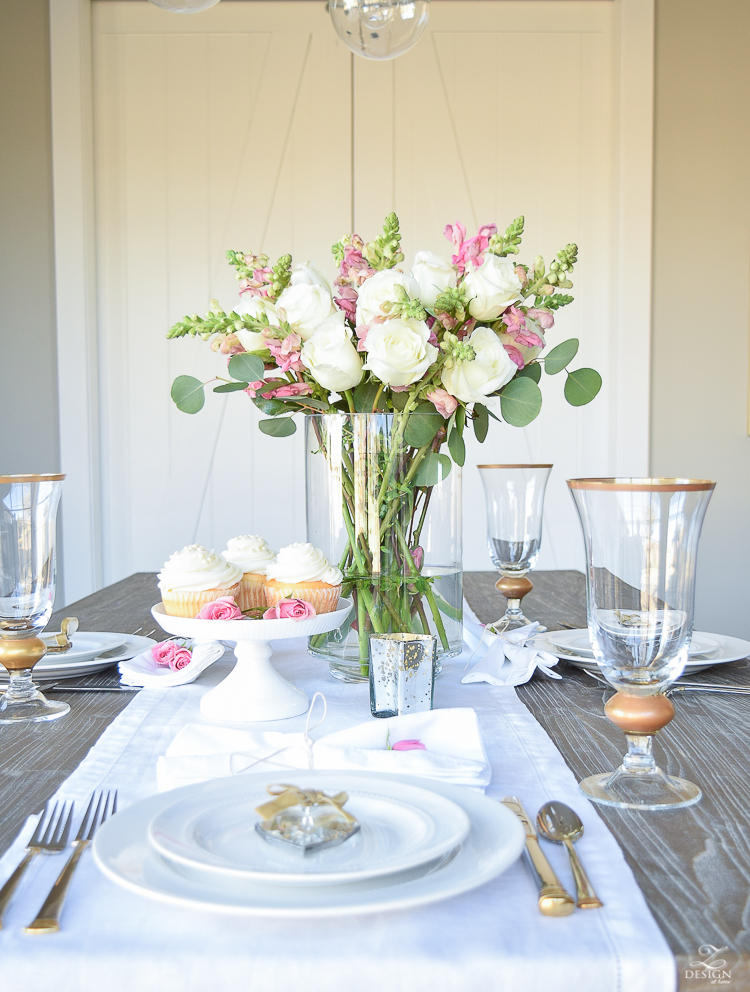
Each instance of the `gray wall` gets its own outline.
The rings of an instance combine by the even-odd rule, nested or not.
[[[47,0],[0,0],[0,474],[59,471],[54,287],[49,57],[49,21]]]
[[[701,541],[697,602],[696,628],[750,637],[750,442],[748,425],[750,230],[750,4],[745,0],[657,0],[656,48],[653,341],[652,348],[652,474],[716,479],[717,487],[708,511]]]

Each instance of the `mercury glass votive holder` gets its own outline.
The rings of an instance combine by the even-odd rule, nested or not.
[[[369,641],[369,673],[371,712],[374,717],[383,718],[432,710],[437,640],[433,635],[406,633],[389,633],[380,635],[372,634]]]

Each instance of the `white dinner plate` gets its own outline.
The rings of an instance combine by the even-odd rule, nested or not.
[[[725,664],[750,657],[750,642],[736,637],[711,633],[707,635],[717,642],[718,647],[716,653],[707,659],[699,656],[688,659],[684,670],[685,674],[695,674],[715,665]],[[549,634],[541,634],[536,636],[534,643],[536,647],[556,655],[561,659],[576,667],[593,671],[599,671],[599,667],[592,657],[574,655],[562,651],[551,642]]]
[[[455,803],[431,791],[388,778],[373,779],[364,786],[357,776],[344,771],[326,773],[328,795],[345,790],[349,796],[345,809],[357,818],[361,829],[341,845],[308,854],[270,844],[259,835],[254,826],[260,818],[254,809],[269,800],[267,774],[261,781],[249,782],[246,777],[199,785],[191,796],[178,801],[154,818],[149,829],[150,840],[157,853],[192,878],[210,880],[214,875],[282,885],[326,885],[343,884],[407,870],[441,857],[463,842],[471,829],[467,814]]]
[[[293,887],[224,879],[209,884],[182,876],[158,856],[148,841],[148,824],[166,808],[194,791],[195,785],[148,798],[119,812],[102,826],[94,838],[93,851],[96,864],[109,879],[138,895],[192,910],[269,917],[331,917],[399,910],[428,904],[474,889],[501,874],[520,856],[526,838],[518,818],[498,802],[463,787],[398,775],[398,781],[432,791],[456,803],[467,813],[471,826],[470,833],[456,854],[402,873],[342,885]],[[333,785],[334,777],[321,771],[294,771],[294,784],[322,788]],[[388,777],[363,773],[347,773],[347,777],[361,779],[363,789],[373,780]],[[243,785],[252,780],[265,788],[269,775],[242,775]]]
[[[549,641],[566,655],[571,654],[581,657],[587,657],[593,660],[594,655],[590,640],[588,628],[571,630],[554,631],[547,634]],[[714,636],[694,631],[688,653],[689,658],[698,655],[709,658],[718,652],[719,645]]]
[[[153,638],[137,635],[131,635],[103,633],[92,635],[75,633],[72,638],[73,642],[82,637],[96,637],[101,647],[97,655],[81,660],[70,660],[70,653],[45,655],[34,667],[33,676],[37,681],[64,678],[94,674],[120,662],[131,658],[153,646],[156,642]],[[0,665],[0,685],[8,680],[7,671]]]

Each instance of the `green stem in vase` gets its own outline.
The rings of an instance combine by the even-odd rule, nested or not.
[[[428,601],[443,649],[449,651],[449,642],[447,636],[433,592],[429,578],[425,579],[425,589],[424,594]],[[410,568],[412,577],[418,578],[420,575],[407,544],[400,524],[397,520],[395,525],[405,558]]]
[[[366,617],[367,613],[364,601],[364,597],[357,591],[356,599],[357,601],[358,625],[359,658],[360,666],[360,676],[369,677],[369,639],[366,627]]]

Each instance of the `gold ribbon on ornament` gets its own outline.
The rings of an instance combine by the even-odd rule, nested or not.
[[[267,792],[275,798],[271,801],[256,807],[256,812],[266,820],[271,818],[282,810],[295,805],[311,806],[316,805],[329,805],[334,807],[344,818],[348,823],[357,823],[356,818],[342,808],[349,798],[347,792],[343,791],[332,797],[322,792],[310,789],[306,790],[293,785],[279,784],[267,786]]]

